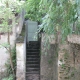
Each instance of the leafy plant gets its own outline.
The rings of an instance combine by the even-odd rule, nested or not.
[[[14,80],[13,75],[11,75],[8,77],[1,80],[13,80],[13,78]]]
[[[3,42],[2,47],[3,45],[4,49],[5,47],[8,52],[10,56],[10,60],[9,63],[10,61],[10,66],[13,74],[15,77],[14,65],[13,64],[14,62],[13,61],[11,48],[10,39],[10,32],[12,31],[13,23],[12,24],[13,20],[15,23],[13,24],[16,24],[15,19],[16,19],[15,14],[15,13],[19,11],[21,7],[21,3],[19,1],[5,0],[0,0],[0,5],[1,3],[0,8],[0,21],[1,19],[0,28],[1,26],[0,31],[1,32],[7,33],[7,38],[8,36],[7,40],[7,44],[4,44]],[[10,22],[9,23],[9,21],[10,21]]]
[[[16,73],[16,51],[15,47],[11,49],[12,55],[12,60],[14,69],[15,75]],[[5,64],[5,67],[6,65],[8,75],[12,74],[12,71],[10,63],[10,59],[9,58]]]
[[[26,13],[25,18],[33,21],[37,21],[37,22],[41,23],[42,12],[39,11],[39,4],[41,0],[27,0],[25,3],[25,9]]]
[[[75,24],[80,22],[78,22],[79,20],[79,5],[80,1],[78,0],[79,1],[75,0],[71,1],[72,0],[66,0],[68,1],[62,0],[41,0],[40,5],[40,11],[44,12],[45,13],[46,13],[45,17],[43,17],[43,21],[41,25],[41,28],[43,28],[43,31],[48,34],[54,34],[56,39],[57,39],[59,34],[63,35],[62,36],[62,40],[66,40],[64,39],[66,38],[68,34],[76,33],[78,31],[78,33],[79,33],[78,29],[77,30],[76,32],[76,28],[78,28],[80,28]]]

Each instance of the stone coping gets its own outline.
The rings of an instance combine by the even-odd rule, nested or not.
[[[68,42],[75,44],[80,44],[80,35],[79,35],[71,34],[73,35],[68,35],[67,38]]]

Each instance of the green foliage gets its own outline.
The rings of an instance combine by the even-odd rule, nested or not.
[[[60,59],[60,62],[63,62],[63,59]]]
[[[16,72],[16,48],[15,46],[12,50],[12,58],[14,69]]]
[[[4,47],[4,49],[5,47],[8,52],[10,57],[6,64],[7,69],[7,73],[10,75],[11,74],[13,74],[15,78],[15,72],[14,72],[16,68],[16,56],[15,49],[11,51],[10,38],[10,33],[12,30],[12,26],[13,28],[15,23],[16,25],[16,19],[15,14],[21,11],[22,10],[22,6],[23,2],[16,0],[0,0],[0,33],[3,32],[3,33],[7,33],[7,37],[8,37],[7,39],[7,43],[3,43],[2,46],[0,43],[0,46]],[[12,80],[13,79],[11,75],[8,79],[7,77],[7,80]]]
[[[13,75],[11,75],[8,77],[1,80],[13,80],[13,78],[14,80]]]
[[[65,68],[65,64],[62,64],[61,67],[64,68]]]
[[[14,68],[15,73],[16,75],[16,51],[15,47],[13,48],[12,48],[11,52],[12,50],[12,60]],[[5,64],[5,65],[7,69],[7,73],[9,76],[10,77],[12,73],[11,65],[10,64],[10,60],[8,59],[6,63]],[[13,80],[12,78],[11,80]]]
[[[77,0],[72,0],[74,1],[68,0],[41,0],[40,5],[40,11],[43,11],[41,12],[46,13],[45,18],[44,16],[43,21],[41,27],[42,28],[44,29],[42,30],[46,32],[44,33],[51,34],[55,34],[56,37],[56,32],[60,31],[62,35],[62,39],[64,40],[68,34],[72,34],[74,32],[75,33],[78,31],[78,32],[79,34],[80,32],[80,31],[79,31],[77,30],[79,29],[75,30],[74,31],[74,27],[77,28],[79,28],[76,24],[76,23],[79,24],[78,20],[79,22],[79,13],[80,15],[79,7],[79,3],[80,1],[78,0],[78,3]]]
[[[42,12],[39,12],[39,6],[40,0],[27,0],[25,4],[25,8],[26,12],[25,18],[28,19],[35,21],[41,22]]]
[[[75,73],[73,71],[71,74],[71,77],[74,77]]]
[[[1,45],[0,43],[0,48],[5,48],[3,47],[8,48],[11,46],[7,43],[2,43]]]
[[[0,0],[0,5],[1,3],[0,8],[0,21],[3,23],[0,23],[0,28],[1,26],[0,31],[1,32],[5,32],[3,33],[7,32],[11,32],[11,31],[13,24],[8,22],[10,21],[11,23],[14,19],[15,21],[15,13],[20,12],[22,8],[21,8],[23,3],[18,1],[18,0],[17,1],[7,0]]]

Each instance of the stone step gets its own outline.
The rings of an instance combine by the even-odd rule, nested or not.
[[[31,72],[26,72],[27,76],[29,75],[27,74],[40,74],[40,71],[29,71]]]
[[[32,58],[28,57],[27,56],[27,60],[33,60],[31,61],[36,60],[40,60],[40,58],[36,57],[30,57]]]
[[[39,49],[41,47],[37,46],[30,46],[32,47],[27,47],[27,49]]]
[[[27,58],[40,58],[40,56],[38,55],[27,55]]]
[[[26,76],[27,80],[40,80],[39,77],[40,79],[39,75],[40,77],[40,43],[36,41],[29,41],[31,42],[27,43],[27,47],[26,50],[27,48],[26,52],[27,50],[26,61],[26,65],[27,63],[26,68]]]
[[[39,55],[39,52],[27,52],[27,55]]]
[[[27,61],[27,64],[40,64],[40,62],[38,61]]]
[[[40,44],[40,42],[38,41],[30,41],[26,44],[28,45],[32,44],[31,45],[35,44],[33,45],[37,44]]]
[[[40,68],[40,65],[38,64],[27,64],[26,67],[29,68]]]
[[[27,52],[39,52],[41,50],[39,49],[27,49]]]
[[[40,68],[26,68],[27,72],[34,71],[40,71]]]

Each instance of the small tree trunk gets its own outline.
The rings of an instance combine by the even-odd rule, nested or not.
[[[10,58],[10,63],[13,74],[15,76],[14,68],[12,60],[12,56],[11,47],[12,46],[9,46],[9,50]],[[10,34],[8,30],[8,44],[10,45]]]

